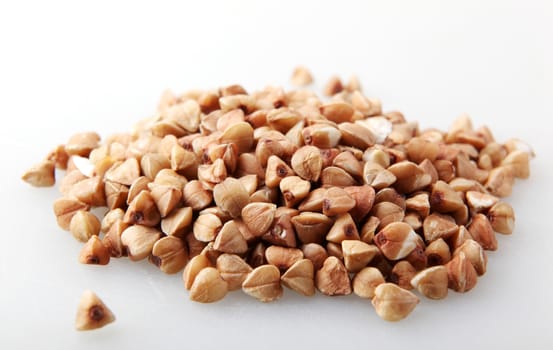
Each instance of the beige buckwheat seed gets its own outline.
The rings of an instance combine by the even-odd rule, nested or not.
[[[239,289],[265,303],[282,297],[283,285],[303,296],[312,296],[317,289],[326,296],[354,294],[371,300],[379,317],[392,322],[407,317],[419,301],[410,288],[431,299],[445,299],[449,289],[464,293],[475,287],[478,277],[487,272],[487,250],[498,250],[497,234],[512,234],[515,229],[515,212],[503,197],[511,195],[515,182],[529,177],[534,150],[524,142],[514,138],[501,143],[487,126],[475,126],[467,115],[459,116],[448,130],[422,129],[399,111],[387,111],[379,99],[362,93],[360,80],[353,76],[345,84],[335,75],[324,88],[327,100],[308,89],[287,91],[274,85],[252,92],[237,84],[204,90],[194,90],[183,93],[164,92],[154,113],[128,131],[102,138],[95,131],[73,134],[66,144],[55,146],[40,163],[23,174],[22,179],[35,187],[53,186],[58,177],[61,197],[54,202],[53,209],[58,225],[82,243],[78,261],[85,264],[105,265],[113,258],[127,257],[134,261],[147,259],[166,274],[182,272],[183,283],[191,300],[203,303],[219,301],[230,291]],[[93,294],[87,294],[78,316],[78,329],[92,329],[114,321],[111,313]],[[293,85],[304,86],[314,81],[308,69],[299,66],[290,78]]]

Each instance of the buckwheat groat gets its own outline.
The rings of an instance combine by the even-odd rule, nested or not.
[[[124,256],[134,261],[146,259],[167,275],[182,272],[184,287],[192,301],[207,303],[219,301],[230,291],[240,290],[260,301],[271,302],[283,296],[283,286],[305,297],[319,292],[328,296],[353,294],[371,300],[379,317],[389,321],[399,321],[411,313],[419,302],[416,292],[430,299],[446,299],[449,289],[462,293],[470,291],[487,271],[487,250],[499,250],[496,233],[507,235],[515,233],[515,212],[505,198],[511,194],[515,182],[530,176],[530,161],[535,155],[531,147],[519,139],[496,140],[488,126],[474,127],[468,115],[459,116],[448,130],[424,129],[398,111],[387,111],[379,99],[364,94],[357,76],[344,82],[336,75],[324,86],[324,99],[308,89],[286,91],[279,86],[252,91],[236,84],[208,90],[194,90],[179,94],[166,90],[151,117],[138,122],[131,131],[102,138],[95,132],[76,133],[67,143],[54,148],[45,159],[25,172],[21,179],[36,187],[52,186],[58,176],[61,196],[52,207],[59,226],[83,244],[78,260],[84,264],[104,265]],[[80,330],[98,327],[113,320],[110,311],[90,293],[78,318]],[[298,66],[291,76],[292,85],[305,87],[314,80],[307,68]],[[98,306],[90,313],[92,303]]]

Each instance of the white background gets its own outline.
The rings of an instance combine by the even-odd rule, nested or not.
[[[550,1],[466,1],[346,1],[318,2],[282,1],[262,2],[184,1],[144,5],[133,1],[118,2],[4,1],[0,2],[0,116],[1,183],[0,274],[0,349],[49,349],[240,348],[397,349],[426,348],[473,349],[495,346],[505,349],[549,349],[553,341],[553,238],[551,215],[553,79],[553,9]],[[423,301],[408,319],[392,325],[377,318],[369,302],[352,296],[302,298],[287,290],[281,301],[263,305],[237,291],[215,305],[190,303],[178,276],[165,276],[150,264],[116,260],[106,268],[80,265],[77,261],[80,244],[56,226],[50,205],[57,196],[56,189],[34,189],[18,179],[27,167],[43,158],[49,149],[78,131],[97,130],[103,135],[128,130],[135,121],[152,113],[162,89],[209,88],[239,82],[249,89],[287,84],[292,68],[299,63],[310,67],[320,87],[332,74],[360,76],[366,94],[383,99],[384,109],[401,109],[410,120],[419,120],[421,127],[446,127],[462,112],[470,113],[476,125],[488,124],[501,142],[514,135],[531,142],[536,151],[530,180],[518,181],[510,200],[518,216],[514,235],[499,237],[499,251],[490,254],[488,272],[474,290],[463,296],[452,292],[445,301]],[[117,322],[96,332],[80,333],[73,330],[74,315],[80,295],[85,288],[93,288],[116,313]]]

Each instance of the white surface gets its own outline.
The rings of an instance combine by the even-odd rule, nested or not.
[[[1,113],[0,144],[2,151],[0,261],[0,349],[87,349],[186,348],[190,349],[233,348],[403,349],[420,348],[474,349],[492,346],[504,349],[546,349],[553,343],[553,301],[551,294],[553,284],[551,214],[551,164],[553,96],[552,7],[549,1],[407,1],[307,3],[274,1],[266,5],[252,2],[185,1],[144,6],[133,2],[95,2],[59,1],[13,2],[0,3],[0,109]],[[165,276],[149,264],[115,260],[106,268],[80,265],[77,260],[80,244],[56,226],[50,207],[58,192],[54,189],[34,189],[18,180],[23,171],[76,131],[95,130],[105,134],[128,130],[134,121],[153,112],[160,92],[168,86],[178,91],[199,87],[212,87],[237,82],[249,89],[287,83],[292,68],[301,62],[311,68],[319,84],[335,73],[347,78],[352,73],[358,74],[368,95],[382,98],[385,109],[401,109],[410,120],[419,120],[421,127],[446,127],[459,113],[468,112],[477,124],[489,124],[499,141],[515,135],[532,143],[538,155],[533,162],[530,181],[518,181],[510,201],[517,212],[516,231],[512,236],[499,236],[499,251],[490,254],[488,272],[466,296],[454,293],[439,303],[424,299],[408,320],[395,324],[380,321],[369,302],[352,296],[302,298],[287,289],[281,301],[263,305],[236,291],[219,303],[204,306],[189,301],[178,276]],[[72,329],[79,296],[86,287],[95,290],[117,315],[116,323],[96,332],[78,333]]]

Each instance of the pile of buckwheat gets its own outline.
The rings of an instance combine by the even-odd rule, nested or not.
[[[67,170],[58,187],[62,195],[52,206],[59,226],[84,243],[79,259],[82,264],[108,264],[111,258],[127,257],[133,261],[147,259],[168,275],[183,271],[183,281],[191,300],[208,303],[222,299],[228,292],[239,289],[262,302],[274,301],[283,294],[283,285],[307,297],[319,292],[328,296],[354,294],[371,300],[378,315],[387,321],[403,320],[420,301],[413,290],[430,299],[445,299],[449,289],[462,293],[471,290],[486,271],[486,250],[498,249],[495,233],[512,234],[515,219],[512,207],[499,198],[509,196],[516,178],[527,178],[533,150],[517,138],[499,144],[486,126],[474,129],[468,116],[459,117],[446,132],[435,129],[420,130],[416,122],[407,122],[400,111],[383,112],[379,99],[365,97],[355,77],[346,84],[333,77],[324,90],[328,100],[322,100],[311,90],[285,91],[281,88],[268,88],[250,93],[238,84],[208,91],[191,91],[180,95],[164,92],[154,117],[139,122],[131,132],[113,135],[102,141],[96,132],[75,133],[66,144],[56,147],[44,161],[29,170],[22,178],[34,186],[53,186],[56,168]],[[291,82],[299,87],[311,83],[311,74],[301,66],[295,70]],[[98,206],[109,209],[100,219],[89,210]],[[81,328],[91,327],[81,318]],[[85,305],[95,299],[89,293]]]

